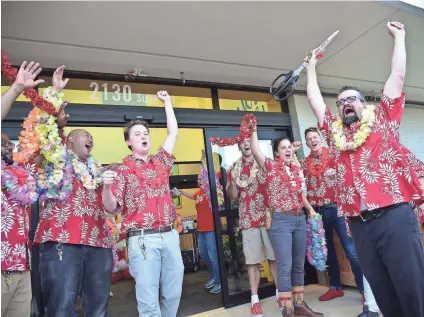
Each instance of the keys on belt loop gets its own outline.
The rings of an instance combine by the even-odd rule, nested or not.
[[[59,260],[62,261],[63,257],[63,247],[62,243],[59,243],[56,247],[57,253],[59,257]]]
[[[140,247],[141,247],[143,258],[144,256],[144,260],[148,259],[147,258],[147,250],[145,245],[145,241],[144,230],[142,233],[142,236],[138,239]]]
[[[12,284],[13,281],[11,276],[10,275],[10,271],[2,271],[3,274],[6,278],[6,284],[8,288],[9,289]]]

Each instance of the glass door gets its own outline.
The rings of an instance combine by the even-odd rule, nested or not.
[[[239,215],[237,202],[231,202],[228,195],[225,190],[227,183],[228,170],[233,163],[242,156],[237,144],[227,147],[220,148],[209,141],[211,137],[219,137],[223,138],[234,137],[239,134],[239,128],[206,128],[205,133],[206,145],[205,145],[210,185],[212,204],[216,234],[216,239],[218,254],[224,306],[229,307],[250,301],[250,288],[246,266],[243,251],[242,236],[239,227]],[[273,158],[272,143],[274,139],[281,137],[290,137],[290,131],[265,128],[258,128],[258,135],[261,149],[267,157]],[[275,295],[275,287],[269,270],[269,266],[267,261],[260,264],[261,273],[261,277],[258,295],[262,298]],[[219,176],[219,182],[222,186],[217,187],[215,178]]]

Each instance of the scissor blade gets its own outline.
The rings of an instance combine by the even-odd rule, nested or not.
[[[332,41],[337,35],[339,32],[339,30],[338,30],[335,32],[329,37],[317,48],[318,50],[317,54],[318,53],[323,53],[326,48]]]

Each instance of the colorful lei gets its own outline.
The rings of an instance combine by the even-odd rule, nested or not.
[[[2,159],[1,166],[1,182],[2,188],[5,188],[9,195],[10,199],[14,200],[24,205],[30,205],[37,201],[38,197],[36,182],[35,178],[29,174],[25,168],[16,164],[8,165]]]
[[[362,118],[360,122],[360,126],[358,130],[354,135],[352,140],[348,141],[344,133],[343,124],[340,118],[339,118],[331,124],[331,135],[333,139],[338,150],[343,151],[348,151],[346,150],[354,151],[366,141],[371,132],[371,128],[375,121],[375,111],[376,107],[373,105],[366,105],[362,113]]]
[[[62,154],[61,152],[63,162],[56,165],[46,160],[42,162],[38,170],[38,185],[40,192],[40,200],[50,199],[65,200],[69,198],[73,189],[73,180],[74,176],[72,163],[70,158],[67,154],[66,146],[62,146]]]
[[[75,174],[85,188],[90,189],[96,189],[102,182],[102,176],[103,168],[100,162],[94,159],[94,158],[91,154],[86,162],[79,160],[78,156],[72,151],[68,149],[68,153],[70,157]]]
[[[308,262],[319,271],[322,272],[326,270],[326,263],[328,251],[326,246],[325,233],[323,226],[322,217],[320,214],[316,214],[313,216],[308,218],[307,225],[307,254],[306,252]]]
[[[315,156],[311,152],[307,158],[306,157],[305,161],[307,168],[308,173],[313,176],[318,176],[323,175],[327,167],[328,163],[329,155],[329,151],[327,147],[323,147],[321,155],[318,157],[313,157]]]

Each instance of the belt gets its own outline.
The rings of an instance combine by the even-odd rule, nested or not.
[[[273,212],[277,212],[282,214],[298,216],[304,215],[304,211],[302,210],[292,211],[288,211],[276,210]]]
[[[158,233],[164,233],[169,232],[173,230],[173,226],[172,225],[168,225],[168,226],[156,228],[148,229],[144,229],[132,230],[128,232],[128,236],[130,237],[135,236],[146,235]]]
[[[379,217],[383,214],[391,209],[396,207],[402,204],[402,203],[398,204],[397,204],[376,209],[370,211],[368,210],[363,211],[359,216],[349,216],[348,218],[354,221],[365,222],[366,222],[370,221]]]

